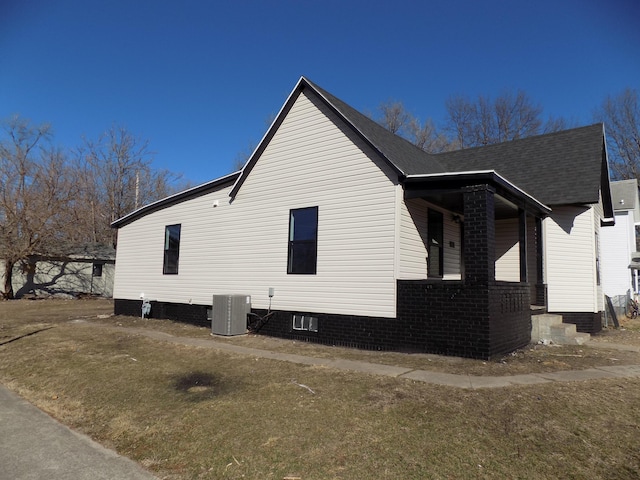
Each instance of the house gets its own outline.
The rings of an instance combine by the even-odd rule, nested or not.
[[[636,228],[640,223],[640,203],[637,179],[612,182],[611,187],[615,219],[615,226],[603,229],[601,237],[602,279],[602,288],[605,295],[609,296],[618,313],[623,313],[627,300],[633,293],[638,291],[637,273],[639,261],[634,261],[635,256],[640,258],[640,254],[636,254]]]
[[[542,305],[588,333],[600,330],[604,299],[598,281],[598,237],[602,225],[613,219],[604,131],[601,124],[484,147],[431,156],[395,135],[302,76],[243,170],[143,207],[111,224],[119,229],[114,294],[116,314],[140,315],[141,297],[151,300],[151,316],[205,322],[214,295],[249,294],[253,313],[273,312],[259,333],[287,338],[372,349],[407,349],[465,357],[488,358],[525,346],[531,339],[531,305]]]
[[[46,255],[36,254],[29,256],[27,260],[15,266],[12,275],[12,282],[15,298],[20,298],[26,295],[43,296],[72,296],[91,295],[107,297],[111,297],[113,292],[113,283],[115,268],[115,249],[111,246],[92,244],[83,245],[63,246],[58,250],[66,253],[55,255]],[[3,266],[0,265],[0,278],[4,278]]]

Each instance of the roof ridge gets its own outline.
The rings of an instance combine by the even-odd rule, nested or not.
[[[448,151],[436,153],[431,155],[438,156],[446,156],[447,154],[451,154],[463,151],[468,152],[480,149],[518,144],[522,142],[538,140],[542,138],[549,138],[561,135],[568,135],[580,130],[587,130],[592,129],[597,126],[601,129],[605,128],[603,122],[598,122],[593,124],[570,128],[557,131],[538,134],[500,142],[483,145],[469,147]]]
[[[303,76],[300,79],[326,102],[366,140],[398,170],[405,176],[414,172],[407,171],[409,165],[403,165],[405,158],[393,155],[394,143],[396,148],[408,150],[402,152],[403,156],[411,156],[411,163],[433,162],[437,164],[437,170],[445,171],[444,167],[435,159],[435,154],[430,153],[423,150],[405,138],[390,131],[373,119]],[[366,132],[369,128],[375,130],[374,132]]]

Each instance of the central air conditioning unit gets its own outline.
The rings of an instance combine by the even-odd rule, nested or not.
[[[251,311],[251,297],[248,295],[214,295],[212,306],[212,333],[218,335],[223,335],[228,336],[245,334],[247,330],[247,316]]]

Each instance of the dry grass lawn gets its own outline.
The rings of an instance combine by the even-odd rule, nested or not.
[[[171,479],[444,479],[520,478],[525,479],[640,479],[640,379],[617,379],[469,391],[397,379],[305,366],[202,348],[173,345],[144,338],[126,327],[151,328],[180,336],[211,338],[207,329],[163,321],[110,316],[112,303],[104,300],[60,301],[0,301],[0,382],[61,421],[138,462],[162,478]],[[384,352],[366,352],[292,342],[256,336],[215,339],[252,347],[323,357],[331,356],[448,372],[491,375],[586,368],[596,365],[640,364],[640,354],[585,346],[575,347],[532,346],[492,362]],[[605,331],[594,343],[614,342],[640,346],[640,324],[628,321],[624,329]]]

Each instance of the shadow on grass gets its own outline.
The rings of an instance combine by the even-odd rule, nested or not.
[[[53,328],[55,327],[51,326],[49,327],[43,328],[23,335],[16,337],[6,341],[0,342],[0,346],[2,346],[16,341],[36,334]]]
[[[231,391],[231,385],[222,378],[206,372],[195,371],[185,375],[179,376],[174,379],[173,385],[176,390],[185,394],[190,401],[198,402],[207,400],[227,394]]]

